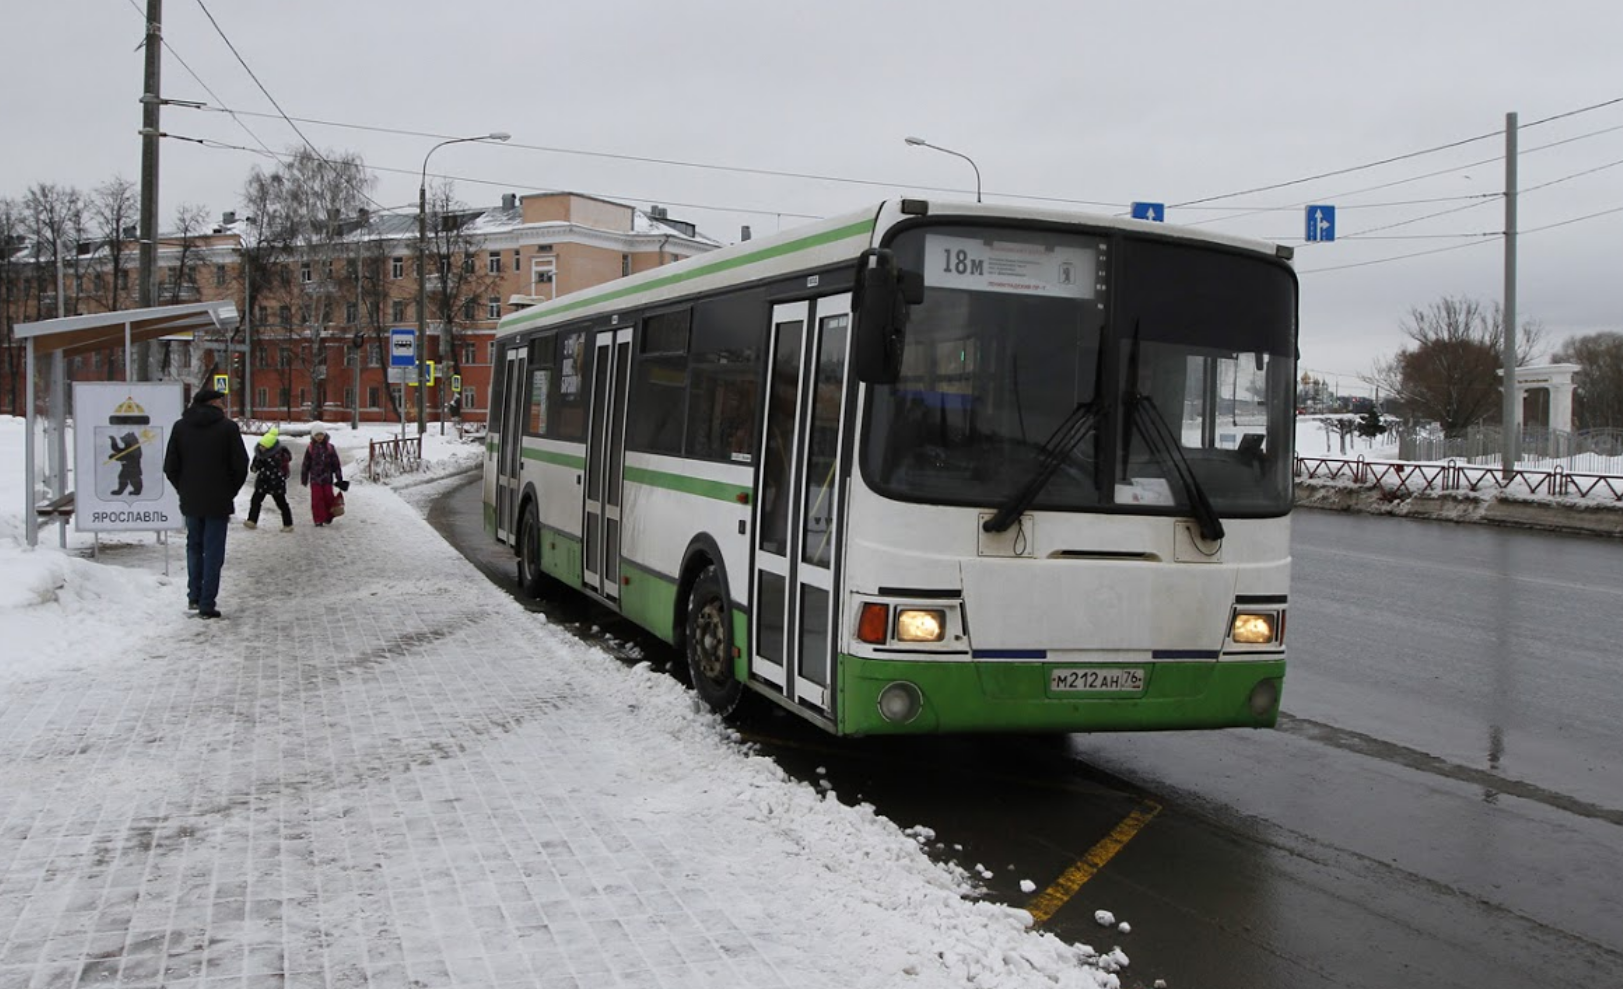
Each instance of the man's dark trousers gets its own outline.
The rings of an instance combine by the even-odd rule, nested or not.
[[[212,517],[185,515],[187,538],[186,546],[188,570],[188,602],[197,602],[200,612],[216,611],[217,597],[225,555],[226,541],[230,520],[228,516]]]

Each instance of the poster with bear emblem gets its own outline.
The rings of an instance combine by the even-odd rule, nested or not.
[[[75,475],[75,521],[78,532],[174,530],[184,526],[176,493],[161,472],[169,434],[183,407],[183,387],[180,383],[75,382],[73,386]]]

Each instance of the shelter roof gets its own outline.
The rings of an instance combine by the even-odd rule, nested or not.
[[[235,305],[228,301],[211,301],[65,317],[15,325],[14,330],[17,339],[32,341],[36,355],[60,351],[68,357],[176,335],[189,335],[198,330],[218,329],[229,333],[240,321]]]

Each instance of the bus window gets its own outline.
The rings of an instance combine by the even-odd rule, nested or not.
[[[584,386],[587,371],[588,353],[586,346],[586,330],[566,331],[558,336],[557,362],[554,369],[554,384],[549,390],[548,435],[554,439],[576,442],[584,441],[585,435],[587,394]]]
[[[680,456],[682,450],[684,411],[687,386],[687,348],[692,310],[682,310],[648,317],[643,323],[641,346],[631,381],[630,407],[625,440],[627,449]]]
[[[545,437],[548,432],[549,397],[553,368],[553,357],[555,346],[555,337],[547,336],[531,343],[528,372],[530,379],[527,399],[528,405],[525,420],[526,434]]]
[[[758,387],[754,367],[723,364],[693,366],[691,373],[690,402],[688,422],[687,454],[695,458],[749,462],[753,459]]]
[[[636,362],[632,383],[625,444],[629,450],[674,455],[681,455],[686,384],[686,356],[640,357]]]
[[[692,336],[686,454],[701,459],[751,463],[757,443],[756,423],[759,415],[760,373],[759,362],[766,323],[763,312],[764,299],[750,295],[705,301],[695,308]]]

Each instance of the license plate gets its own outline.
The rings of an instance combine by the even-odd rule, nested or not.
[[[1050,672],[1050,692],[1142,692],[1145,685],[1145,677],[1143,668],[1111,668],[1055,669]]]

